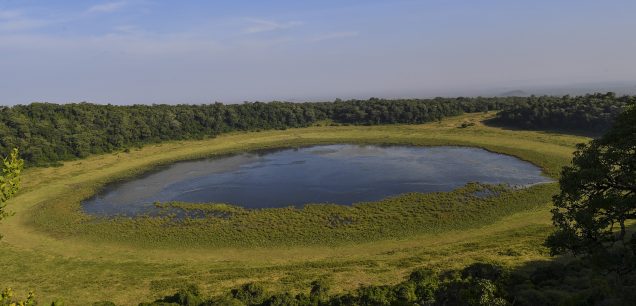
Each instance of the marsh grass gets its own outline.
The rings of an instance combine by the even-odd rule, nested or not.
[[[503,186],[492,186],[473,183],[452,192],[422,193],[409,193],[387,198],[382,201],[359,203],[349,206],[330,204],[310,204],[300,208],[293,207],[260,209],[249,209],[223,204],[207,204],[169,203],[161,205],[166,211],[160,216],[101,218],[86,217],[54,227],[47,228],[48,233],[61,236],[71,233],[97,241],[108,241],[131,244],[140,247],[164,246],[186,248],[229,247],[258,247],[332,245],[367,242],[385,239],[397,239],[425,233],[440,233],[450,230],[463,230],[494,222],[504,216],[545,204],[556,191],[556,184],[543,184],[524,189],[517,190]],[[496,196],[482,197],[474,194],[485,190],[496,193]]]

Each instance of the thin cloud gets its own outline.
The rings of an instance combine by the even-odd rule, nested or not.
[[[308,41],[314,42],[318,42],[327,40],[338,39],[346,38],[355,37],[359,35],[359,32],[355,31],[345,31],[341,32],[337,32],[329,33],[313,37]]]
[[[85,11],[88,13],[109,13],[117,11],[121,9],[127,5],[128,4],[124,1],[118,1],[114,2],[110,2],[99,4],[92,6]]]
[[[21,12],[17,10],[0,10],[0,31],[8,32],[9,31],[18,31],[31,29],[41,27],[51,23],[47,20],[30,18],[26,16]]]
[[[207,56],[227,50],[225,46],[213,40],[205,40],[191,37],[186,34],[160,35],[143,34],[141,31],[136,33],[116,32],[98,36],[80,37],[57,37],[39,34],[18,34],[0,35],[0,49],[10,49],[17,53],[28,52],[35,50],[45,50],[52,53],[63,54],[103,54],[122,56],[142,56],[146,57],[159,56],[170,56],[176,58],[183,58],[203,54]]]
[[[141,28],[137,26],[133,25],[121,25],[113,27],[113,32],[116,34],[134,35],[138,36],[140,35],[147,34],[147,32]]]
[[[11,19],[17,18],[21,17],[22,14],[19,11],[15,10],[0,10],[0,20]]]
[[[249,34],[268,32],[286,29],[292,28],[301,25],[302,23],[297,21],[283,22],[279,22],[271,20],[255,19],[250,19],[247,21],[252,24],[244,30],[244,33]]]

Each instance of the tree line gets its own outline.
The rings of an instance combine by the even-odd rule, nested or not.
[[[559,97],[545,96],[537,97],[531,96],[524,102],[507,105],[505,109],[499,113],[492,123],[524,129],[538,129],[557,130],[595,134],[601,134],[609,129],[616,118],[626,105],[636,100],[635,96],[626,96],[618,97],[612,92],[604,94],[594,94],[573,97],[567,96]]]
[[[55,164],[60,161],[86,157],[90,154],[99,154],[155,142],[170,140],[197,139],[214,136],[231,131],[249,131],[303,127],[325,120],[341,124],[361,124],[424,123],[467,112],[497,110],[514,102],[515,98],[453,98],[388,100],[374,98],[367,100],[357,100],[309,103],[259,102],[229,105],[218,103],[203,105],[133,105],[127,106],[101,105],[86,103],[67,104],[35,103],[10,107],[0,107],[0,154],[6,155],[14,148],[19,148],[27,166]]]
[[[553,128],[582,130],[588,132],[602,131],[608,128],[624,106],[636,98],[629,96],[617,97],[612,93],[572,97],[482,97],[466,98],[402,99],[393,100],[373,98],[366,100],[297,103],[281,102],[258,102],[228,105],[220,103],[200,105],[135,105],[123,106],[82,103],[63,104],[39,103],[9,107],[0,107],[0,154],[8,155],[13,148],[19,148],[27,166],[40,166],[56,164],[60,161],[82,158],[92,154],[106,153],[168,140],[202,139],[233,131],[251,131],[305,127],[324,121],[336,124],[370,125],[385,124],[417,124],[437,121],[446,117],[469,113],[502,110],[492,122],[523,128]]]

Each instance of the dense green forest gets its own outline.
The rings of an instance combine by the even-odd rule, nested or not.
[[[308,126],[322,120],[330,120],[337,123],[354,124],[423,123],[467,112],[477,112],[500,109],[515,102],[515,98],[500,99],[494,98],[471,98],[416,100],[382,100],[373,98],[365,101],[358,100],[312,103],[259,102],[230,105],[218,103],[203,105],[137,105],[127,106],[99,105],[87,103],[65,104],[36,103],[0,108],[0,154],[6,155],[12,148],[19,148],[27,165],[44,165],[63,160],[85,157],[90,154],[102,153],[144,144],[168,140],[194,139],[213,136],[230,131],[250,131],[270,129],[281,129]]]
[[[525,101],[507,105],[503,111],[499,112],[497,116],[492,122],[501,125],[525,129],[540,129],[579,132],[590,134],[600,134],[609,129],[617,116],[628,103],[636,100],[635,96],[626,96],[618,97],[612,92],[604,94],[598,94],[572,97],[568,96],[558,97],[547,96],[535,97],[530,97]]]
[[[504,110],[497,118],[497,123],[527,128],[570,128],[597,131],[606,129],[623,106],[635,97],[617,97],[612,93],[573,97],[548,97],[448,98],[391,100],[379,99],[305,103],[274,102],[266,103],[259,102],[228,105],[218,103],[203,105],[133,105],[129,106],[99,105],[87,103],[67,104],[35,103],[10,107],[0,107],[0,154],[7,155],[12,148],[19,148],[27,166],[53,164],[59,161],[85,157],[90,154],[105,153],[154,142],[212,137],[229,131],[249,131],[306,127],[321,121],[328,121],[338,124],[370,125],[403,123],[412,124],[429,122],[464,113]]]

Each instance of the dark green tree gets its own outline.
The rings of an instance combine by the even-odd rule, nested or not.
[[[636,217],[636,109],[632,104],[619,116],[611,129],[603,136],[586,144],[579,145],[571,165],[563,169],[560,181],[561,193],[554,197],[553,221],[557,229],[548,239],[547,243],[553,254],[571,253],[593,255],[609,263],[624,267],[632,266],[634,254],[636,250],[636,236],[629,230],[629,225]]]
[[[253,283],[248,283],[241,286],[240,288],[231,290],[231,293],[234,299],[236,299],[248,305],[260,304],[265,300],[266,296],[265,292],[263,287],[257,284]]]

